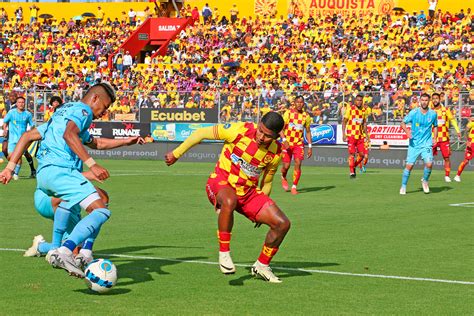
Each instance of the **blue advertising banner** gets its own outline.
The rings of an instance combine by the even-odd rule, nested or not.
[[[331,145],[335,145],[337,142],[337,125],[331,125],[325,124],[321,125],[317,124],[311,124],[310,127],[311,134],[312,144]],[[306,129],[304,132],[304,141],[307,145],[306,136]]]
[[[216,124],[210,123],[151,123],[151,135],[155,141],[171,141],[182,142],[188,137],[197,129],[204,127],[212,126]]]

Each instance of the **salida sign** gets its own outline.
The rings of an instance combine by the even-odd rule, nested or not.
[[[179,31],[181,27],[185,25],[187,21],[186,19],[174,18],[160,18],[158,19],[151,19],[150,24],[151,22],[150,29],[150,38],[154,40],[169,39],[173,36]]]
[[[144,137],[150,133],[150,129],[149,124],[136,123],[116,122],[93,122],[89,129],[89,133],[93,136],[99,138],[111,138],[118,139],[130,137],[135,137],[139,136]]]

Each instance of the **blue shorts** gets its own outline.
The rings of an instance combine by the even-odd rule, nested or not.
[[[54,220],[54,212],[52,204],[52,197],[49,196],[40,189],[36,189],[34,196],[34,203],[36,211],[42,216],[50,220]],[[69,218],[68,225],[66,231],[68,233],[72,232],[73,229],[81,219],[81,215],[80,212],[81,210],[79,205],[77,205],[71,209],[71,214]]]
[[[433,162],[433,151],[432,146],[428,147],[424,147],[418,148],[409,146],[408,149],[406,163],[409,164],[414,165],[420,155],[424,162],[424,163],[428,163]]]
[[[37,175],[37,188],[39,189],[49,196],[57,197],[63,200],[63,204],[66,208],[71,209],[90,195],[97,192],[94,185],[81,174],[78,170],[69,168],[59,167],[50,165],[40,169]]]
[[[8,148],[7,146],[8,152],[10,154],[12,154],[17,144],[17,142],[10,142],[9,140],[8,144]]]

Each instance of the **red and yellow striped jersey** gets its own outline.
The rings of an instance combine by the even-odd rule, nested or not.
[[[363,136],[363,131],[362,127],[367,115],[366,116],[366,111],[362,108],[358,109],[356,105],[351,105],[345,112],[344,117],[347,121],[345,134],[346,133],[347,137],[353,137],[356,139],[361,139]]]
[[[438,135],[437,142],[442,142],[449,141],[450,137],[449,138],[449,133],[450,121],[458,134],[459,132],[459,128],[456,121],[453,116],[451,110],[443,106],[439,106],[438,108],[433,108],[433,110],[437,113],[438,131]]]
[[[468,133],[468,137],[467,137],[469,142],[473,143],[474,141],[474,121],[470,121],[466,126],[466,128],[469,132]]]
[[[281,144],[275,140],[269,146],[259,146],[255,140],[257,129],[256,124],[250,123],[232,123],[234,124],[217,125],[213,127],[213,132],[216,139],[220,139],[225,141],[220,157],[216,165],[214,173],[210,176],[222,176],[228,179],[228,183],[236,189],[236,193],[240,196],[244,195],[251,189],[258,188],[259,176],[265,177],[276,172],[281,159]]]
[[[305,143],[303,141],[304,129],[311,125],[311,118],[309,114],[305,111],[301,113],[294,109],[289,109],[284,113],[283,118],[285,122],[284,132],[284,136],[290,147],[291,146],[301,146]]]

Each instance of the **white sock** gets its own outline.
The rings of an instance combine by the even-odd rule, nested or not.
[[[296,184],[295,186],[293,183],[292,188],[296,189]]]
[[[67,255],[71,255],[72,253],[72,252],[69,248],[62,246],[59,248],[58,249],[59,252]]]
[[[81,248],[80,253],[87,257],[92,257],[92,250],[88,249],[82,249]]]

